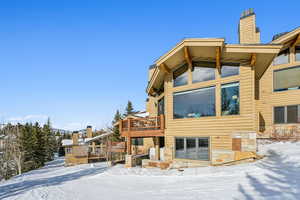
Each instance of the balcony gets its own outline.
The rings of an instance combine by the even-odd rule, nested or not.
[[[121,134],[122,137],[153,137],[164,136],[165,122],[164,114],[159,116],[154,117],[138,118],[128,118],[124,120],[120,120],[119,127]]]

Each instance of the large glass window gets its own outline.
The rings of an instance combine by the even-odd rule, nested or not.
[[[296,61],[300,61],[300,46],[296,47],[295,51]]]
[[[198,138],[198,160],[209,160],[209,142],[208,138]]]
[[[193,65],[192,78],[192,82],[194,83],[206,81],[210,80],[214,80],[215,78],[215,63],[207,62],[194,62]]]
[[[188,83],[188,67],[186,64],[180,67],[176,70],[173,73],[173,81],[174,87],[185,85]]]
[[[158,115],[163,115],[164,113],[164,97],[162,98],[158,101]]]
[[[174,118],[198,118],[206,116],[215,116],[215,87],[207,87],[209,88],[204,88],[182,92],[174,93],[173,96],[173,105],[174,115],[173,113]]]
[[[239,75],[239,64],[231,63],[233,64],[227,63],[229,64],[224,63],[226,64],[222,64],[221,72],[221,76],[222,78],[236,75]]]
[[[236,83],[224,84],[221,86],[222,110],[222,115],[234,115],[239,114],[239,84],[238,82]]]
[[[209,138],[205,137],[197,138],[187,137],[185,138],[176,138],[175,141],[175,157],[178,158],[188,159],[197,160],[205,160],[205,161],[209,160]]]
[[[296,89],[300,89],[300,66],[295,66],[297,67],[293,67],[274,71],[274,90],[275,92],[280,91],[291,90]]]
[[[197,155],[196,146],[196,139],[194,138],[186,138],[186,158],[189,159],[196,159],[196,153]]]
[[[275,124],[292,123],[300,123],[300,105],[291,105],[287,106],[284,106],[274,107],[274,122]]]
[[[279,123],[284,123],[285,121],[285,107],[275,107],[274,110],[274,123],[278,124]]]
[[[278,54],[276,58],[274,58],[273,64],[276,65],[285,64],[289,63],[289,49],[287,48],[286,50],[282,51]]]
[[[299,118],[298,113],[298,105],[293,105],[291,106],[287,106],[287,123],[297,123],[299,122],[298,119],[299,121],[298,116]]]
[[[175,157],[178,158],[185,158],[185,155],[184,138],[176,138],[175,141],[175,149],[176,149],[175,153]]]

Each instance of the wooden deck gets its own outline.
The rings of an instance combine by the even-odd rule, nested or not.
[[[165,122],[164,114],[156,117],[138,118],[132,119],[134,118],[129,118],[125,120],[121,120],[119,124],[120,128],[121,136],[124,137],[153,137],[164,136]]]

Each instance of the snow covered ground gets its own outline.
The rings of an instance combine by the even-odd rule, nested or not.
[[[0,199],[43,200],[41,199],[62,200],[119,199],[144,200],[169,199],[173,200],[200,199],[234,199],[238,200],[243,199],[250,200],[255,199],[300,199],[300,143],[276,143],[262,146],[259,150],[269,156],[258,162],[224,167],[207,167],[186,169],[182,172],[176,170],[162,171],[158,169],[146,169],[138,168],[126,169],[121,164],[108,169],[105,163],[90,164],[71,167],[63,167],[63,159],[58,159],[49,163],[46,167],[15,177],[8,181],[0,183]]]

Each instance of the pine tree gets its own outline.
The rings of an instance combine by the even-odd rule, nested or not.
[[[26,124],[22,126],[22,136],[21,141],[24,154],[24,160],[23,167],[22,167],[24,172],[34,169],[39,167],[38,160],[38,158],[36,158],[36,151],[38,145],[38,141],[36,131],[34,127],[31,123],[26,123]]]
[[[115,114],[114,118],[112,122],[112,128],[113,126],[112,130],[113,132],[112,141],[120,141],[121,139],[120,135],[119,126],[115,126],[115,123],[119,122],[122,118],[121,114],[120,113],[118,109]]]
[[[44,166],[44,165],[46,161],[46,138],[45,134],[42,130],[38,122],[36,122],[33,128],[34,129],[34,133],[36,136],[37,140],[37,144],[35,150],[35,155],[34,160],[35,158],[35,163],[36,163],[38,167]]]
[[[125,109],[125,113],[124,116],[128,116],[134,113],[134,110],[133,105],[131,101],[128,101],[127,105]]]
[[[49,161],[53,160],[54,156],[54,152],[55,152],[58,150],[56,149],[57,147],[55,133],[51,128],[51,123],[49,118],[48,117],[47,123],[44,125],[42,130],[45,138],[45,161]]]

